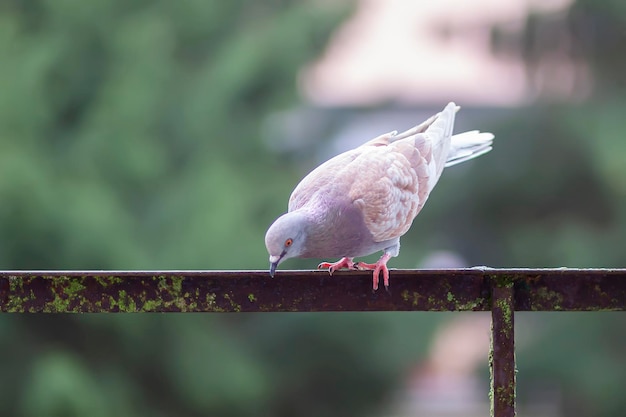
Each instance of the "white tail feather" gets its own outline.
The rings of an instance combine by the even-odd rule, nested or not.
[[[493,133],[485,132],[480,132],[476,130],[461,133],[452,136],[450,149],[445,167],[449,167],[477,157],[489,152],[492,148],[492,144],[494,137]]]

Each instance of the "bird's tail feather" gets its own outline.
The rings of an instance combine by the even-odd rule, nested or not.
[[[453,135],[451,139],[451,146],[445,166],[446,167],[452,166],[474,158],[489,152],[492,148],[492,143],[494,138],[493,134],[486,132],[480,132],[476,130]]]

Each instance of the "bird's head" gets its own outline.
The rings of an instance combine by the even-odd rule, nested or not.
[[[304,253],[307,237],[307,231],[309,223],[307,219],[302,213],[296,212],[290,212],[281,216],[271,225],[266,234],[265,239],[266,247],[269,253],[270,269],[270,274],[273,278],[277,266],[286,259],[297,257]]]

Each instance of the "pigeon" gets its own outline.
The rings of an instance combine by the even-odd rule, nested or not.
[[[273,278],[278,264],[289,258],[342,258],[335,263],[325,262],[318,265],[318,269],[328,269],[330,274],[339,269],[373,270],[373,289],[377,290],[381,273],[386,289],[389,285],[388,261],[399,254],[400,239],[409,229],[414,219],[422,208],[441,175],[444,167],[455,165],[487,153],[492,149],[494,134],[475,130],[452,135],[455,116],[460,107],[451,102],[440,112],[419,125],[399,134],[395,131],[381,135],[356,148],[335,156],[312,171],[296,186],[289,199],[288,212],[279,217],[269,228],[264,239],[269,254],[270,274]],[[377,263],[354,262],[354,258],[366,256],[380,251],[384,251]]]

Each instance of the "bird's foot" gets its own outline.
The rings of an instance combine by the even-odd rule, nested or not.
[[[340,260],[334,263],[323,262],[318,265],[317,269],[328,269],[330,276],[337,270],[344,268],[351,269],[355,269],[355,265],[352,258],[345,257]]]
[[[355,264],[356,268],[360,270],[373,270],[373,289],[375,292],[378,288],[379,280],[379,276],[382,272],[384,286],[388,291],[389,283],[389,271],[386,264],[391,257],[391,254],[384,253],[381,257],[376,263],[372,264],[361,262]]]

